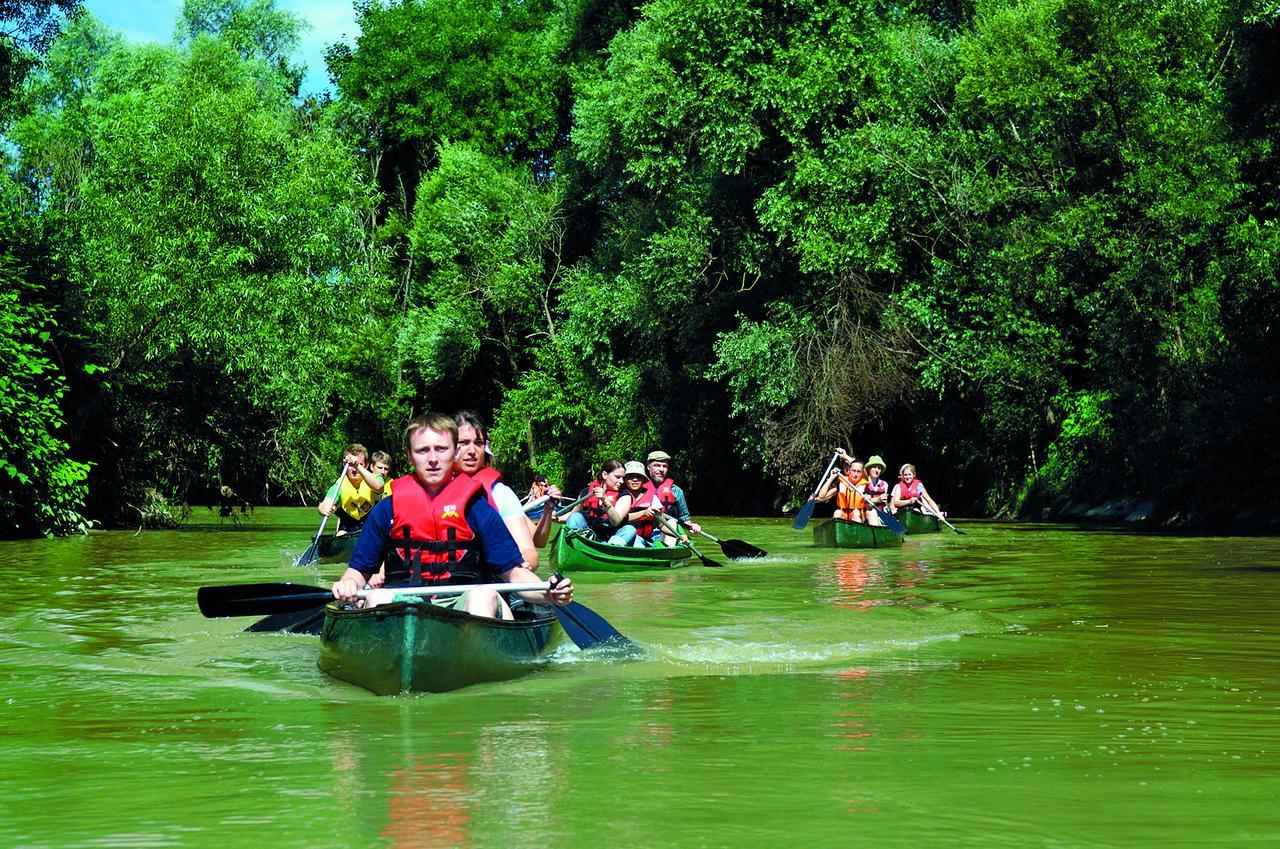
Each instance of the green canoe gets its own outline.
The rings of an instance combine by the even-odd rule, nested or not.
[[[916,534],[939,533],[941,529],[941,524],[937,516],[929,515],[913,510],[902,510],[893,515],[902,523],[908,534]]]
[[[885,527],[837,519],[831,519],[817,526],[813,533],[815,546],[846,548],[875,548],[901,545],[904,537]]]
[[[555,616],[544,608],[539,612],[523,609],[524,617],[508,621],[485,618],[432,604],[424,599],[413,599],[365,609],[346,609],[334,603],[325,608],[319,665],[324,672],[382,695],[414,691],[445,692],[479,682],[504,680],[524,675],[546,664],[546,654],[563,640],[564,634]]]
[[[555,540],[552,546],[552,557],[557,569],[565,573],[580,571],[615,572],[630,572],[688,566],[693,556],[690,548],[682,545],[674,547],[659,546],[644,548],[612,545],[596,541],[582,532],[565,529]]]
[[[339,536],[335,535],[324,536],[319,539],[316,549],[316,562],[347,562],[350,558],[351,553],[360,535],[360,530]]]

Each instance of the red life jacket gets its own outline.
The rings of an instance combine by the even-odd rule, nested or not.
[[[654,494],[665,510],[669,511],[676,505],[676,498],[673,491],[675,486],[674,482],[670,477],[666,477],[661,483],[655,485],[650,478],[646,483],[646,490]]]
[[[592,495],[582,502],[582,511],[590,528],[604,530],[611,528],[611,524],[608,519],[608,511],[615,503],[621,491],[612,491],[605,488],[605,494],[602,499]],[[597,480],[590,483],[587,488],[588,493],[598,487],[604,487],[603,481]]]
[[[646,509],[652,505],[658,503],[658,499],[654,491],[650,488],[646,487],[638,494],[634,496],[629,511],[636,511],[642,509]],[[656,526],[654,518],[648,516],[628,522],[637,530],[637,535],[641,538],[647,540],[652,536]],[[631,494],[627,491],[618,494]]]
[[[457,474],[433,497],[414,474],[394,480],[392,499],[393,517],[390,535],[397,554],[408,568],[410,584],[483,583],[484,577],[475,543],[475,533],[465,519],[466,509],[483,488],[479,482],[464,474]]]
[[[902,500],[909,499],[919,499],[922,486],[922,480],[915,478],[909,488],[905,487],[900,480],[894,487],[895,497]]]
[[[887,481],[881,478],[873,482],[871,478],[864,478],[863,487],[867,495],[872,496],[882,495],[888,493],[888,486]]]
[[[480,469],[469,477],[482,484],[490,505],[496,507],[493,495],[493,489],[494,485],[502,480],[501,474],[491,467],[487,466]]]

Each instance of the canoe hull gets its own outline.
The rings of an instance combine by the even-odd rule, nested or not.
[[[349,561],[351,554],[360,535],[360,531],[340,536],[333,535],[324,536],[319,539],[316,549],[316,562],[332,563]]]
[[[913,510],[903,510],[893,515],[902,523],[908,534],[918,534],[939,533],[941,529],[941,524],[937,516],[929,515]]]
[[[320,668],[328,674],[386,696],[403,692],[446,692],[478,682],[504,680],[524,675],[545,665],[547,653],[560,643],[564,634],[553,614],[507,621],[489,619],[437,606],[422,599],[381,605],[368,610],[350,610],[333,603],[327,607],[321,635]]]
[[[875,548],[901,546],[904,535],[896,533],[885,527],[877,526],[838,519],[831,519],[814,528],[814,545],[821,547],[852,548]]]
[[[685,546],[667,547],[635,548],[598,542],[577,531],[565,530],[556,538],[552,548],[552,556],[557,570],[569,574],[576,572],[635,572],[688,566],[692,561],[692,550]]]

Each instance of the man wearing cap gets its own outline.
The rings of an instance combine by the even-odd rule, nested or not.
[[[662,505],[667,517],[687,527],[696,533],[701,532],[701,525],[692,521],[683,490],[668,477],[670,455],[661,450],[655,450],[647,456],[648,487]],[[675,545],[675,538],[668,534],[664,536],[666,544]],[[660,537],[660,530],[656,530],[654,534],[655,544]]]

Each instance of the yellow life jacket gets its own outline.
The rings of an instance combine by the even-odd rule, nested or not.
[[[375,502],[374,494],[367,482],[362,478],[358,486],[353,486],[349,477],[344,475],[338,494],[337,507],[344,513],[357,523],[363,522]]]

